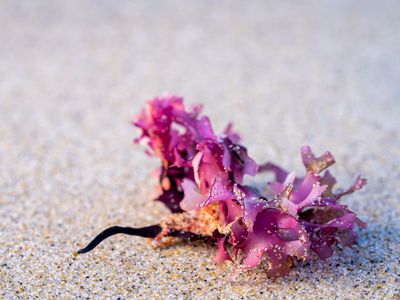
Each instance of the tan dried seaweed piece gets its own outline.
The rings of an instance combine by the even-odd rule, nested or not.
[[[318,174],[330,166],[335,163],[335,159],[332,154],[328,151],[327,151],[322,155],[318,157],[316,157],[309,146],[304,146],[301,150],[303,163],[308,171],[310,171],[314,173],[314,174]]]
[[[152,242],[152,247],[162,247],[167,246],[173,243],[179,238],[168,236],[171,231],[177,231],[188,232],[197,235],[211,237],[216,229],[220,228],[219,203],[214,203],[203,208],[187,212],[172,214],[163,219],[160,223],[162,230],[154,239]]]

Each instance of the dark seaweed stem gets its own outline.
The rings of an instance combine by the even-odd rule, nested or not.
[[[89,252],[99,245],[103,241],[109,237],[120,233],[130,235],[139,236],[147,238],[155,238],[162,230],[161,225],[146,226],[148,227],[137,228],[114,226],[106,229],[96,236],[86,247],[81,249],[77,251],[77,254],[83,254]],[[206,237],[188,232],[175,230],[170,230],[167,236],[178,237],[190,242],[207,239]]]
[[[140,228],[113,226],[106,229],[99,234],[84,248],[77,251],[78,254],[86,253],[91,251],[103,241],[109,237],[120,233],[130,235],[139,236],[147,238],[153,238],[160,233],[162,229],[160,225],[154,225]]]

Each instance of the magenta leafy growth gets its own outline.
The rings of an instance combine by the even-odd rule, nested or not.
[[[302,177],[297,177],[272,163],[268,163],[258,166],[248,154],[246,148],[239,144],[240,138],[230,123],[221,135],[215,135],[208,117],[201,115],[201,105],[186,110],[182,98],[171,96],[152,99],[132,123],[141,129],[141,136],[134,141],[138,142],[145,140],[149,148],[147,153],[158,157],[161,161],[159,172],[159,183],[162,191],[157,199],[165,204],[173,212],[156,225],[140,228],[121,227],[115,226],[107,229],[101,233],[86,247],[77,252],[82,253],[90,251],[106,238],[117,233],[122,233],[153,238],[152,246],[159,247],[169,245],[177,239],[195,240],[202,239],[216,244],[217,248],[215,259],[216,264],[231,260],[241,269],[253,268],[261,265],[272,278],[287,275],[294,262],[308,260],[314,256],[325,260],[333,254],[336,244],[340,243],[348,247],[356,242],[355,226],[366,227],[364,223],[345,205],[341,201],[343,197],[361,188],[366,184],[366,180],[358,177],[353,185],[344,191],[335,192],[334,187],[336,180],[327,169],[336,161],[329,151],[319,157],[315,156],[308,145],[301,148],[301,157],[307,173]],[[274,197],[269,199],[254,187],[243,185],[244,175],[254,176],[261,172],[273,172],[277,181],[267,184]]]

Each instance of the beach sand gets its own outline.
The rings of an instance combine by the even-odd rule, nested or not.
[[[258,298],[295,299],[400,299],[400,120],[400,1],[331,1],[300,3],[273,2],[127,1],[0,1],[0,298],[9,299],[47,298],[222,299]],[[342,189],[348,187],[359,173],[370,181],[365,188],[343,200],[369,225],[365,230],[359,230],[359,244],[350,248],[338,248],[335,255],[326,261],[316,260],[295,267],[288,277],[271,280],[261,268],[235,275],[235,267],[228,264],[220,268],[212,263],[216,248],[201,242],[192,244],[180,243],[165,249],[153,249],[145,239],[127,236],[114,236],[87,255],[74,257],[73,253],[103,229],[111,225],[141,226],[153,224],[169,212],[160,204],[154,202],[156,179],[151,175],[160,162],[144,155],[144,146],[134,145],[131,140],[140,133],[129,124],[148,99],[167,92],[184,96],[188,104],[201,103],[219,133],[230,120],[241,134],[251,156],[259,162],[274,161],[289,169],[303,172],[299,151],[302,144],[310,144],[318,155],[328,149],[335,155],[337,163],[332,169]],[[253,182],[263,189],[272,176],[262,176]]]

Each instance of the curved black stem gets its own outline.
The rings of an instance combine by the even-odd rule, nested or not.
[[[154,238],[157,234],[161,232],[162,229],[160,225],[152,225],[147,227],[137,228],[114,226],[106,229],[96,236],[86,247],[81,249],[76,252],[80,254],[86,253],[92,250],[103,241],[109,237],[118,234],[122,233],[123,234],[139,236],[149,238]]]

